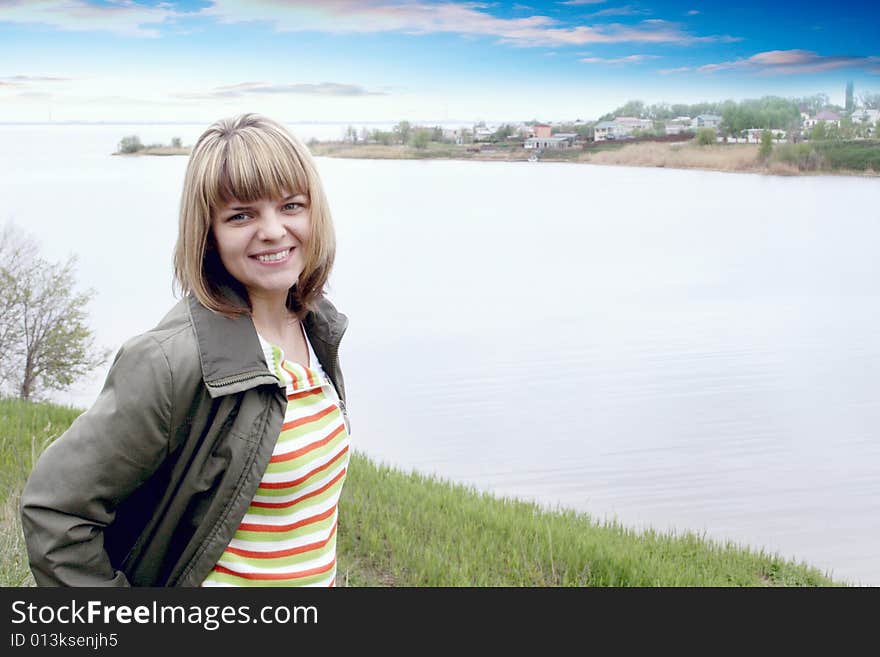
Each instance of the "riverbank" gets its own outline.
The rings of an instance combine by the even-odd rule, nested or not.
[[[189,156],[191,149],[190,147],[182,147],[163,146],[159,147],[146,147],[135,152],[122,152],[118,151],[111,154],[117,156],[176,156],[180,155]]]
[[[527,502],[481,494],[471,488],[374,463],[363,454],[354,453],[340,503],[337,585],[344,586],[827,586],[841,585],[811,566],[730,543],[722,545],[691,533],[635,532],[614,523],[595,523],[589,516],[565,510],[547,510]],[[0,586],[32,585],[18,515],[19,494],[39,453],[68,427],[80,410],[0,398]]]
[[[758,144],[720,144],[700,146],[692,141],[668,143],[659,142],[609,143],[596,144],[584,149],[576,148],[543,151],[537,157],[538,162],[563,162],[661,168],[692,169],[777,175],[821,175],[825,174],[867,176],[880,176],[880,168],[861,170],[842,167],[823,169],[819,160],[806,168],[800,160],[801,156],[791,157],[792,148],[802,145],[776,144],[772,156],[765,160],[760,157]],[[354,144],[339,142],[311,142],[310,147],[313,155],[327,157],[369,159],[433,159],[524,162],[536,155],[518,145],[479,146],[431,143],[423,149],[404,145]],[[875,156],[880,159],[880,145]],[[803,160],[808,158],[808,152],[803,155]]]

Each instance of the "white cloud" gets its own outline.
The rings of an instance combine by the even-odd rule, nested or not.
[[[616,58],[611,58],[591,57],[583,58],[577,61],[592,64],[617,64],[638,63],[640,62],[660,58],[656,55],[635,54]]]
[[[551,17],[536,15],[520,18],[502,18],[494,16],[486,11],[491,5],[483,3],[419,2],[402,4],[384,0],[326,0],[320,4],[298,0],[215,0],[210,6],[200,11],[199,15],[212,18],[221,23],[265,22],[282,32],[314,31],[332,33],[366,33],[399,32],[409,34],[452,33],[467,36],[488,36],[498,38],[501,43],[523,47],[581,45],[589,43],[612,43],[635,42],[687,44],[707,41],[734,40],[723,36],[696,36],[686,33],[676,24],[658,20],[643,21],[637,25],[568,26]]]
[[[651,11],[634,7],[630,5],[608,8],[588,14],[587,17],[621,16],[632,16],[649,14]]]
[[[118,1],[108,4],[97,5],[83,0],[3,0],[0,4],[0,23],[37,24],[48,25],[57,29],[67,31],[105,31],[125,36],[140,37],[159,37],[159,31],[151,26],[168,22],[186,14],[177,13],[169,3],[160,3],[154,6],[143,5],[130,0]]]
[[[694,69],[702,73],[710,73],[726,70],[734,70],[749,71],[767,75],[778,74],[792,74],[815,73],[848,68],[863,69],[873,73],[880,73],[880,56],[823,56],[811,51],[794,49],[761,52],[747,58],[699,66]]]
[[[370,91],[358,85],[325,82],[318,84],[299,83],[293,84],[273,84],[262,82],[244,82],[239,84],[221,86],[205,92],[191,92],[174,94],[175,97],[188,100],[205,99],[238,98],[259,95],[300,95],[349,97],[358,96],[388,95],[383,91]]]

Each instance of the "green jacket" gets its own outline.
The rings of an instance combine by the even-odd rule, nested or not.
[[[280,432],[286,406],[285,390],[267,367],[253,323],[246,314],[233,319],[208,311],[192,296],[185,297],[152,330],[125,343],[116,356],[104,386],[94,405],[40,456],[22,494],[22,523],[32,572],[39,586],[199,586],[227,547],[256,492]],[[338,392],[347,424],[344,384],[337,351],[349,321],[324,297],[302,321],[316,355]]]

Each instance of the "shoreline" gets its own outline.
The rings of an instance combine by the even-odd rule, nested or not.
[[[698,146],[691,142],[637,142],[580,149],[573,148],[557,151],[544,151],[533,164],[544,162],[681,169],[783,176],[831,176],[880,177],[880,172],[867,169],[801,170],[793,164],[777,161],[766,163],[759,161],[759,144],[721,144]],[[422,149],[399,145],[387,146],[373,144],[359,145],[337,142],[314,142],[308,145],[314,156],[347,159],[448,160],[475,161],[527,162],[532,153],[521,148],[503,147],[476,151],[475,147],[443,144]]]
[[[189,156],[191,151],[190,147],[181,147],[164,146],[160,147],[147,147],[131,153],[126,153],[118,151],[111,154],[113,156],[121,156],[125,157],[136,156],[167,156],[184,155]]]
[[[589,148],[572,148],[556,151],[545,151],[537,156],[537,161],[529,161],[535,154],[518,146],[501,145],[492,147],[432,143],[422,149],[404,145],[356,144],[327,141],[314,141],[307,144],[313,156],[346,159],[381,160],[432,160],[542,163],[546,162],[708,171],[779,176],[846,176],[864,178],[880,178],[880,171],[837,168],[833,169],[801,170],[795,164],[771,159],[768,163],[759,160],[759,144],[719,144],[699,146],[690,141],[680,142],[656,142],[614,143],[595,145]],[[114,152],[113,156],[188,156],[192,150],[188,147],[168,147],[150,147],[131,153]]]

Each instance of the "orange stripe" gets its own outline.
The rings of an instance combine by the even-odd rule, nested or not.
[[[318,395],[323,392],[323,388],[314,388],[297,392],[293,394],[287,396],[289,401],[298,400],[313,395]]]
[[[291,481],[267,483],[261,482],[259,489],[277,489],[294,487],[302,483],[317,473],[332,466],[336,462],[349,451],[349,445],[346,445],[333,459],[322,465],[316,468],[299,478]]]
[[[242,531],[271,532],[284,532],[299,528],[328,518],[333,515],[336,509],[335,503],[330,509],[317,515],[309,517],[291,524],[285,525],[269,525],[250,523],[241,523],[238,529]]]
[[[327,483],[319,488],[313,491],[286,502],[261,502],[253,501],[250,506],[258,508],[274,508],[274,509],[291,507],[302,501],[321,494],[325,492],[341,479],[347,473],[344,467],[336,476]]]
[[[291,375],[293,379],[292,386],[296,387],[298,383],[301,384],[302,380],[301,375],[285,366],[289,362],[285,359],[281,364],[281,367]],[[306,383],[311,387],[315,386],[317,382],[313,378],[310,369],[297,363],[302,368],[305,373]]]
[[[282,424],[281,431],[288,430],[319,419],[329,414],[338,407],[332,404],[330,406],[320,411],[309,416],[307,416]]]
[[[252,580],[279,580],[301,578],[326,572],[334,568],[337,559],[334,558],[329,565],[317,567],[303,571],[288,573],[240,573],[219,565],[214,565],[214,571]]]
[[[337,526],[335,522],[330,533],[326,540],[316,542],[288,549],[267,552],[263,551],[248,550],[231,547],[226,547],[226,552],[238,555],[243,557],[262,558],[277,558],[290,556],[322,548],[326,546],[332,539],[336,532]]]
[[[329,443],[344,429],[344,424],[340,424],[332,433],[322,440],[311,443],[302,448],[283,454],[272,456],[269,463],[275,463],[287,461],[294,459]]]

